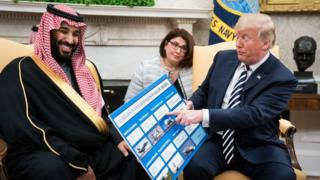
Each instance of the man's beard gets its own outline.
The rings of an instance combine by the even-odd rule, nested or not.
[[[51,52],[54,59],[60,64],[64,62],[68,64],[72,63],[71,62],[71,58],[76,49],[76,45],[74,44],[70,44],[67,42],[61,41],[63,40],[58,41],[54,38],[51,38]],[[59,45],[64,45],[68,46],[73,49],[72,50],[70,53],[63,53],[65,54],[60,53],[59,49]]]

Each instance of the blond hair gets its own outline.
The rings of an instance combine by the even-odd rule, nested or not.
[[[260,13],[253,13],[251,14],[245,14],[240,17],[234,28],[236,31],[249,28],[254,28],[258,29],[260,39],[264,41],[269,41],[270,43],[270,47],[268,48],[272,48],[275,43],[276,36],[275,33],[275,26],[270,16]]]

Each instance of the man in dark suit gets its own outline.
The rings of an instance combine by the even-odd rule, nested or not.
[[[285,144],[278,139],[278,130],[280,115],[286,108],[291,94],[297,83],[292,73],[275,57],[269,51],[275,43],[275,30],[274,25],[270,17],[264,14],[247,14],[240,17],[235,27],[236,33],[236,50],[220,51],[214,58],[214,63],[210,68],[206,78],[187,103],[187,110],[176,111],[171,113],[177,115],[176,122],[185,125],[200,123],[207,129],[209,137],[184,170],[184,179],[209,179],[228,169],[235,169],[254,179],[296,179]]]

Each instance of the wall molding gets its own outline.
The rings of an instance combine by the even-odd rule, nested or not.
[[[73,7],[81,14],[87,16],[115,16],[138,17],[151,17],[174,18],[184,18],[203,19],[210,18],[210,14],[211,8],[188,8],[166,7],[134,7],[118,6],[96,5],[91,5],[71,4],[67,4]],[[39,13],[44,13],[47,3],[37,2],[27,2],[21,1],[18,3],[13,3],[12,0],[2,0],[0,3],[0,11],[9,12],[16,12]]]
[[[23,20],[25,21],[34,20],[40,20],[40,15],[36,13],[19,13],[9,12],[5,12],[1,11],[1,8],[0,10],[0,19],[3,20],[3,19],[10,20],[21,20],[19,21]]]

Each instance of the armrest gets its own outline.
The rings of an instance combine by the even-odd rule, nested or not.
[[[7,149],[7,146],[4,140],[0,139],[0,160],[2,163],[2,159],[6,156]]]
[[[298,162],[297,159],[295,151],[293,137],[296,132],[296,127],[289,121],[285,119],[280,119],[279,122],[279,127],[281,136],[285,138],[285,143],[287,147],[291,160],[293,167],[295,167],[297,169],[302,170],[301,167]]]
[[[2,180],[6,180],[8,176],[5,169],[4,159],[7,153],[7,146],[5,142],[5,141],[0,138],[0,179]]]

